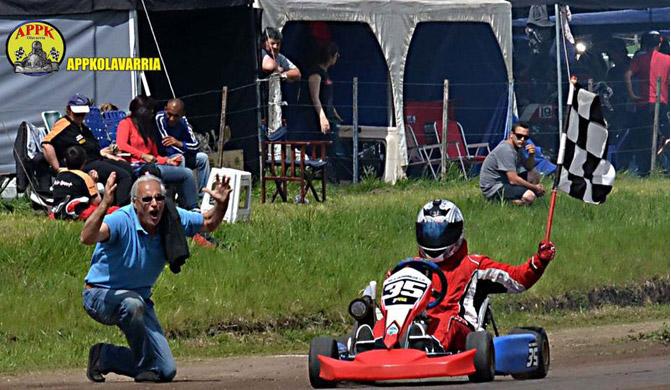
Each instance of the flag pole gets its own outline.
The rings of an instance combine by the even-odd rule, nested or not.
[[[557,189],[561,176],[562,166],[564,158],[566,139],[566,134],[568,127],[570,108],[571,106],[575,88],[572,80],[570,81],[565,116],[563,123],[563,128],[560,134],[560,144],[559,151],[556,163],[557,167],[553,183],[546,227],[544,239],[546,241],[550,241],[555,207],[557,195]]]

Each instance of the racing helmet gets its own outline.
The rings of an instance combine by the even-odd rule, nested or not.
[[[461,246],[464,240],[463,216],[460,210],[453,202],[443,199],[437,199],[425,204],[419,212],[417,216],[416,225],[416,236],[419,252],[421,256],[434,262],[441,262],[454,254]]]

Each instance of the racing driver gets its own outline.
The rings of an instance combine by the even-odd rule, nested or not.
[[[420,341],[420,345],[411,343],[411,347],[430,350],[455,352],[465,350],[466,336],[477,327],[478,307],[489,293],[520,293],[531,287],[539,280],[548,264],[555,257],[555,245],[549,241],[542,241],[538,247],[538,251],[522,264],[515,266],[495,261],[486,256],[477,254],[469,254],[464,232],[464,222],[462,214],[458,207],[450,200],[438,199],[425,204],[418,214],[416,224],[416,236],[420,257],[437,263],[447,279],[447,292],[444,299],[435,307],[426,311],[427,322],[425,327],[414,324],[409,331],[409,339]],[[375,338],[380,338],[384,331],[384,321],[377,321],[373,329],[368,325],[361,325],[356,332],[356,348],[358,352],[372,348]],[[438,283],[438,279],[434,277],[434,283]]]

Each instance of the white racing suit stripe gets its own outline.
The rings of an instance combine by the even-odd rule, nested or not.
[[[476,270],[473,274],[464,294],[462,302],[463,318],[476,329],[478,325],[478,311],[475,306],[474,301],[478,283],[478,280],[485,280],[502,285],[508,293],[519,293],[527,290],[524,286],[512,278],[509,273],[503,270],[495,268],[490,268],[482,270]]]

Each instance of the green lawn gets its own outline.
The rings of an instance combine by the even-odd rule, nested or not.
[[[369,180],[357,186],[329,187],[329,200],[324,204],[260,204],[255,193],[251,222],[221,227],[215,236],[223,243],[216,251],[192,247],[192,257],[178,276],[166,271],[158,281],[153,299],[165,330],[170,333],[176,356],[212,355],[256,351],[273,351],[288,345],[300,350],[309,334],[345,326],[347,304],[370,279],[380,281],[385,271],[403,258],[415,254],[414,221],[418,209],[431,198],[446,197],[457,203],[466,217],[466,233],[471,251],[489,255],[494,259],[517,264],[532,254],[544,233],[549,198],[527,208],[484,202],[474,181],[455,180],[445,183],[407,180],[392,186]],[[30,369],[84,365],[87,348],[96,341],[124,342],[117,329],[100,325],[89,318],[81,307],[81,290],[93,248],[79,245],[80,223],[56,222],[30,213],[18,204],[18,212],[0,214],[0,295],[0,373]],[[586,205],[561,193],[557,203],[553,236],[559,253],[541,281],[523,297],[532,300],[609,285],[630,285],[655,277],[669,277],[669,179],[661,176],[644,180],[620,175],[607,202],[600,206]],[[652,317],[668,316],[668,307],[652,310]],[[254,348],[245,347],[245,339],[253,339]],[[504,318],[515,313],[500,313]]]

